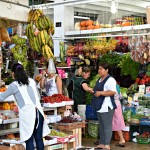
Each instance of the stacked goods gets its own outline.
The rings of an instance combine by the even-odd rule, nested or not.
[[[138,88],[139,90],[138,85],[136,82],[135,84],[133,84],[127,89],[126,94],[131,97],[136,93],[138,93]]]
[[[81,21],[80,24],[80,30],[86,30],[99,29],[100,27],[100,25],[98,21],[95,22],[91,20],[86,20],[88,21]]]
[[[52,52],[53,46],[52,37],[51,39],[50,34],[53,35],[54,33],[54,26],[52,22],[47,16],[43,15],[43,12],[41,10],[37,9],[35,10],[30,10],[28,17],[28,21],[29,23],[26,28],[26,34],[29,40],[31,48],[36,51],[39,52],[41,52],[44,58],[45,57],[46,59],[53,58],[54,58],[54,56]]]
[[[11,49],[12,54],[13,52],[14,59],[21,62],[24,67],[25,69],[27,65],[28,65],[27,54],[28,47],[26,45],[26,39],[24,38],[19,37],[18,35],[14,35],[12,38],[12,42],[16,45]]]
[[[66,96],[65,96],[61,94],[53,94],[55,95],[43,97],[42,99],[44,103],[61,103],[63,101],[71,101],[71,99]]]
[[[67,137],[69,135],[65,133],[60,131],[61,132],[55,131],[57,130],[52,129],[50,134],[48,135],[52,136],[56,137],[54,136],[63,137]]]

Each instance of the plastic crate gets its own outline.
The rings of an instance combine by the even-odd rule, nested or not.
[[[140,118],[140,125],[145,125],[150,126],[150,119],[146,118],[142,118],[141,120]]]
[[[150,142],[150,138],[146,138],[136,137],[138,145],[139,144],[149,144]]]

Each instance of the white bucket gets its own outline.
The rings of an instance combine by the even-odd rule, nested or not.
[[[78,114],[84,121],[86,117],[85,112],[86,111],[78,111]]]
[[[86,105],[78,105],[78,111],[86,111]]]

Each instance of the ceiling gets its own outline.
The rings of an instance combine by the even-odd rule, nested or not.
[[[113,0],[45,0],[46,2],[46,4],[41,5],[44,7],[45,5],[47,10],[48,9],[51,11],[47,11],[46,9],[46,13],[52,14],[53,12],[52,8],[57,5],[61,5],[74,6],[75,14],[75,15],[82,16],[95,17],[95,18],[100,15],[101,17],[102,15],[103,19],[106,19],[106,17],[111,15],[112,18],[111,9],[111,1]],[[117,12],[114,16],[114,18],[119,18],[124,15],[124,16],[129,15],[146,15],[146,7],[149,6],[150,6],[150,0],[115,0],[118,7]]]

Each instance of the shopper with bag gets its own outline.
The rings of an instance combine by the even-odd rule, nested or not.
[[[40,97],[35,81],[32,79],[27,77],[27,76],[22,65],[18,63],[14,63],[11,68],[12,76],[14,80],[15,81],[11,83],[6,91],[0,94],[0,101],[4,101],[8,96],[13,95],[16,99],[19,111],[19,123],[20,137],[21,141],[25,141],[26,143],[26,150],[34,150],[34,146],[33,142],[35,138],[36,146],[37,150],[44,150],[43,137],[49,134],[50,132],[49,128],[45,119],[43,111],[40,102]]]
[[[99,73],[100,77],[97,81],[94,88],[94,93],[92,101],[92,106],[95,111],[97,111],[97,115],[100,126],[99,132],[100,136],[100,142],[97,148],[100,149],[110,150],[110,143],[112,135],[112,120],[114,112],[114,109],[116,109],[116,105],[114,100],[114,96],[116,93],[116,82],[114,78],[109,75],[109,65],[106,63],[100,63],[99,66],[98,75]]]

